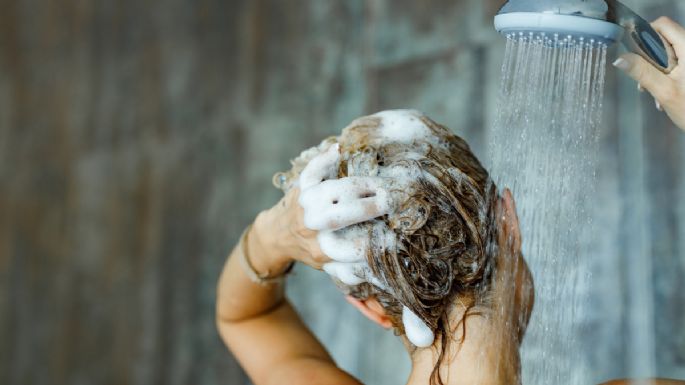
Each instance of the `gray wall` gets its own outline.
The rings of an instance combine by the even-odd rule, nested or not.
[[[246,384],[246,378],[219,340],[213,325],[214,287],[227,252],[257,212],[275,203],[280,195],[270,184],[272,173],[288,168],[288,158],[340,129],[357,116],[387,108],[414,107],[447,124],[484,156],[488,128],[493,121],[503,47],[503,40],[492,31],[491,19],[500,1],[468,0],[315,0],[294,2],[258,0],[80,1],[0,0],[0,311],[0,384]],[[607,89],[598,200],[603,235],[595,250],[599,260],[593,304],[599,310],[588,323],[587,341],[595,379],[653,371],[661,375],[685,378],[685,146],[685,135],[674,128],[646,96],[638,96],[632,83],[611,69]],[[343,366],[371,385],[403,383],[409,367],[397,340],[366,322],[346,305],[323,276],[299,267],[289,289],[297,308]],[[665,13],[685,22],[685,3],[678,0],[626,0],[650,19]],[[644,368],[631,352],[645,349],[651,359]]]

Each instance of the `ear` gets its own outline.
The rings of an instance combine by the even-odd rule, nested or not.
[[[521,249],[521,235],[519,221],[513,196],[509,189],[505,189],[501,199],[501,208],[499,221],[500,223],[500,228],[506,238],[507,243],[511,246],[513,252],[519,252]]]
[[[350,296],[346,296],[346,300],[360,311],[364,315],[369,319],[382,327],[386,329],[391,329],[393,326],[391,320],[386,314],[385,310],[379,302],[373,297],[364,300],[360,300]]]

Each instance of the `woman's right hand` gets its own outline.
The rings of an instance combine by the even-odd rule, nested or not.
[[[654,96],[658,108],[663,109],[677,126],[685,131],[685,28],[667,17],[661,17],[652,24],[655,30],[661,34],[673,47],[674,51],[680,62],[669,75],[664,74],[641,57],[632,53],[623,54],[613,65],[624,71]]]
[[[387,214],[391,209],[386,179],[375,177],[355,177],[337,178],[340,155],[338,146],[335,145],[313,159],[301,173],[298,186],[289,191],[278,204],[258,216],[250,233],[250,255],[258,272],[283,272],[291,262],[297,261],[319,270],[332,261],[338,255],[327,255],[322,251],[318,237],[321,231],[329,238],[333,237],[337,247],[343,251],[357,250],[360,239],[348,239],[343,235],[338,235],[335,231],[355,224],[364,222]]]

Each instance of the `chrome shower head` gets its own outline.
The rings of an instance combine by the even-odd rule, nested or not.
[[[495,18],[495,28],[503,34],[518,33],[522,32],[527,33],[568,36],[578,39],[593,40],[609,45],[620,40],[631,51],[641,56],[663,72],[670,73],[677,63],[677,59],[671,46],[641,17],[617,0],[508,0],[502,7]]]

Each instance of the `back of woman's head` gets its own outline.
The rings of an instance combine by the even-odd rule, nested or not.
[[[406,334],[402,318],[404,307],[412,311],[434,334],[441,355],[430,382],[441,383],[438,369],[453,337],[450,332],[457,325],[450,325],[449,314],[457,301],[470,310],[486,300],[494,263],[495,234],[494,215],[497,192],[487,173],[464,140],[454,135],[446,128],[415,111],[391,111],[357,119],[345,128],[341,136],[324,141],[318,148],[306,151],[294,161],[292,171],[280,175],[279,188],[290,189],[304,166],[315,154],[336,142],[340,143],[341,161],[338,172],[338,178],[357,176],[377,176],[397,179],[391,194],[396,203],[394,211],[381,218],[354,226],[367,230],[371,240],[365,260],[376,279],[353,286],[338,283],[344,292],[359,299],[375,298],[382,304],[398,335]],[[384,229],[383,241],[378,233],[379,226]]]

